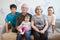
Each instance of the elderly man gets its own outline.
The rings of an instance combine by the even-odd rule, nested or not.
[[[22,12],[18,15],[17,14],[16,21],[16,27],[17,27],[21,24],[24,19],[25,16],[27,15],[31,18],[29,20],[31,23],[31,19],[32,15],[28,13],[27,13],[28,9],[26,4],[23,4],[21,7]],[[30,39],[31,31],[31,30],[27,31],[26,31],[24,35],[23,36],[24,36],[26,40],[32,40]],[[19,31],[17,34],[17,36],[16,40],[22,40],[23,37],[22,36],[20,33]],[[17,28],[17,30],[18,30],[18,29]]]

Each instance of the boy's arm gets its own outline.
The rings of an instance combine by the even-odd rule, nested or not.
[[[5,19],[5,27],[7,33],[8,31],[8,27],[9,23],[10,19],[9,21],[9,15],[7,15]]]
[[[7,31],[8,33],[8,23],[5,22],[6,33]]]

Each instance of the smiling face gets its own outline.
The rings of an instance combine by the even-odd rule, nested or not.
[[[23,4],[21,8],[22,12],[22,13],[26,13],[27,12],[27,8],[26,4]]]
[[[53,8],[48,8],[48,15],[52,15],[54,11]]]
[[[10,7],[11,12],[14,13],[16,12],[17,8],[18,7],[14,4],[11,4]]]
[[[29,16],[25,16],[24,21],[28,22],[29,20]]]
[[[12,8],[11,11],[13,13],[17,12],[16,11],[16,8]]]
[[[35,10],[36,14],[40,15],[42,12],[42,10],[40,6],[37,6]]]

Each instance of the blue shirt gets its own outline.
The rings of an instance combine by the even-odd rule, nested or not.
[[[15,12],[15,14],[10,13],[6,16],[5,21],[6,22],[8,23],[9,21],[14,28],[16,25],[16,17],[19,13],[20,12]]]

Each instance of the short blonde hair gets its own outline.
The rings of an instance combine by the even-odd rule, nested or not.
[[[38,6],[35,8],[35,13],[37,13],[36,10],[39,8],[41,8],[41,12],[42,14],[42,10],[41,6]]]

